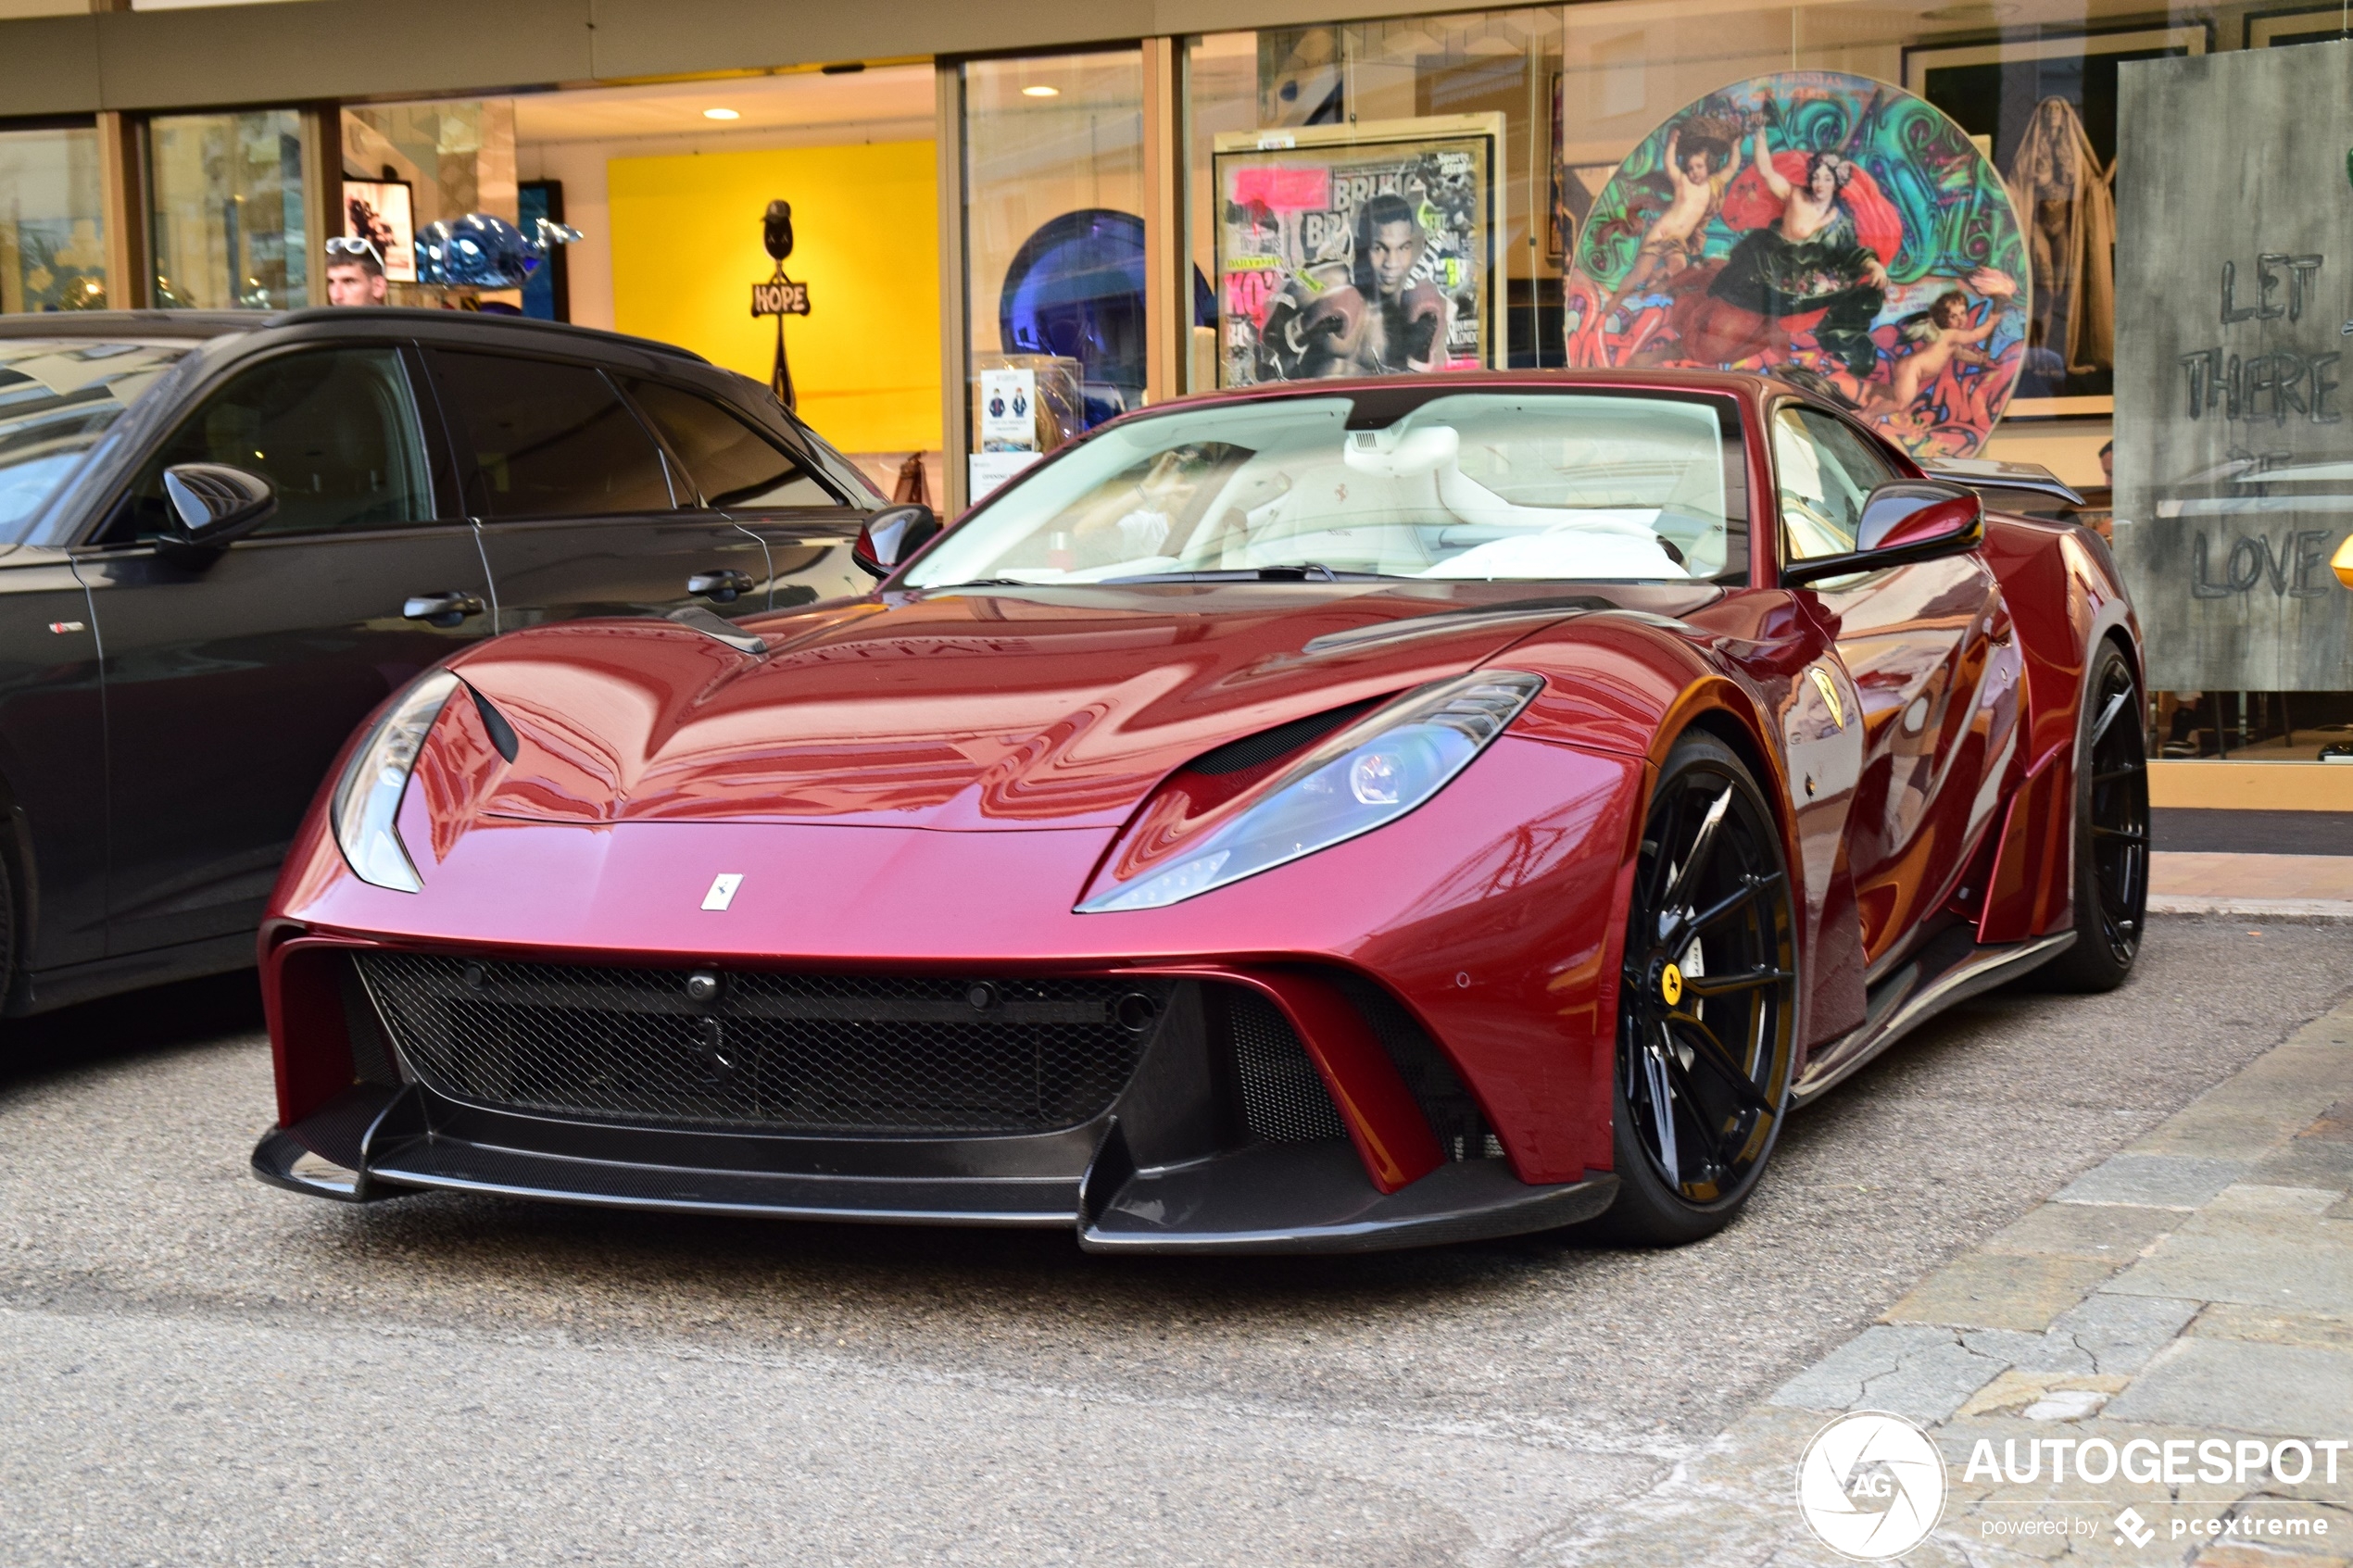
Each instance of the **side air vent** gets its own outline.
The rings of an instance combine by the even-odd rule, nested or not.
[[[1346,1138],[1346,1128],[1317,1071],[1284,1014],[1264,996],[1238,987],[1226,987],[1226,1012],[1245,1118],[1252,1133],[1265,1141],[1289,1143]]]
[[[1408,1010],[1384,987],[1357,974],[1333,973],[1328,977],[1369,1024],[1429,1123],[1448,1160],[1458,1160],[1504,1157],[1504,1149],[1445,1055]]]

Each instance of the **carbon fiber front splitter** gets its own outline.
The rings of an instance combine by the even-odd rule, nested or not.
[[[400,1091],[361,1085],[291,1130],[272,1127],[253,1152],[255,1174],[274,1185],[344,1201],[373,1201],[427,1189],[466,1191],[635,1210],[856,1223],[1074,1228],[1088,1251],[1289,1253],[1370,1251],[1546,1231],[1599,1215],[1616,1197],[1617,1177],[1599,1172],[1573,1184],[1522,1184],[1501,1159],[1454,1161],[1392,1194],[1378,1193],[1346,1141],[1255,1145],[1180,1164],[1137,1170],[1114,1116],[1044,1137],[909,1140],[724,1139],[523,1117],[441,1102],[415,1085]],[[698,1150],[725,1163],[698,1163]]]

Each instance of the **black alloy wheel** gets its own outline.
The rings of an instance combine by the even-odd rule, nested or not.
[[[1784,1118],[1794,1060],[1797,965],[1792,890],[1773,815],[1742,759],[1714,737],[1694,733],[1680,739],[1666,764],[1649,809],[1636,872],[1621,977],[1615,1096],[1615,1166],[1621,1186],[1613,1207],[1591,1226],[1597,1239],[1644,1247],[1680,1245],[1710,1235],[1730,1222],[1759,1180]]]
[[[2131,663],[2116,643],[2103,639],[2092,662],[2077,748],[2075,864],[2072,896],[2077,940],[2043,971],[2046,981],[2059,989],[2101,993],[2120,985],[2133,965],[2145,926],[2151,830],[2145,733],[2145,703]]]

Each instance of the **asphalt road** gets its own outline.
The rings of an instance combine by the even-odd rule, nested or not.
[[[1651,1479],[1954,1252],[1984,1236],[2353,989],[2353,926],[2160,919],[2134,982],[2107,998],[1997,993],[1924,1030],[1793,1124],[1749,1215],[1711,1243],[1655,1255],[1579,1249],[1554,1237],[1349,1260],[1097,1260],[1061,1236],[686,1221],[439,1195],[358,1210],[264,1188],[245,1172],[250,1143],[271,1115],[267,1055],[247,976],[120,999],[0,1031],[0,1563],[1454,1562],[1509,1560],[1517,1545]]]

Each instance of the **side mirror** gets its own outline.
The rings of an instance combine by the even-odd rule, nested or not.
[[[1790,561],[1780,574],[1783,586],[1793,587],[1815,581],[1963,553],[1981,545],[1985,531],[1982,499],[1969,487],[1937,480],[1901,480],[1881,484],[1867,496],[1857,528],[1857,548],[1851,552]]]
[[[900,504],[869,515],[851,550],[854,562],[860,569],[878,579],[887,577],[941,531],[941,523],[927,506]]]
[[[182,565],[205,565],[232,541],[250,532],[276,510],[275,494],[267,479],[233,467],[207,462],[170,466],[163,474],[163,485],[174,515],[175,527],[162,541],[166,555]]]

